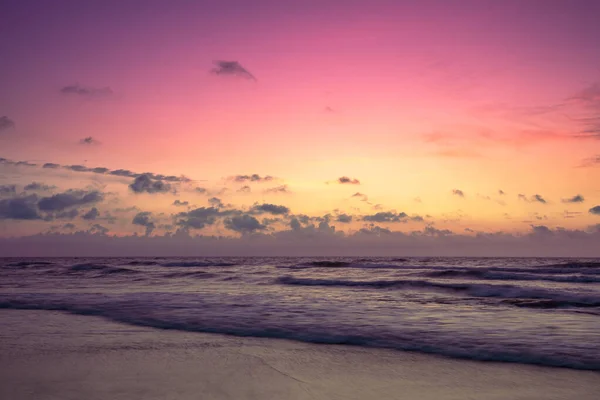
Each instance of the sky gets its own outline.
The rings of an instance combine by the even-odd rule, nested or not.
[[[593,0],[531,0],[317,1],[255,0],[191,1],[121,0],[57,1],[5,0],[0,2],[0,89],[0,252],[9,255],[205,255],[349,255],[515,255],[600,256],[600,24],[600,2]]]

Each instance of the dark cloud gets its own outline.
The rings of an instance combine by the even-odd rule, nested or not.
[[[43,211],[61,211],[71,207],[75,207],[88,204],[99,202],[104,199],[104,194],[98,191],[69,190],[69,191],[40,199],[38,203],[39,209]]]
[[[600,205],[593,207],[589,209],[589,213],[596,215],[600,215]]]
[[[68,166],[63,166],[63,168],[71,170],[77,172],[90,172],[91,170],[90,168],[80,165],[70,165]]]
[[[80,140],[80,144],[87,145],[95,145],[100,144],[100,142],[92,137],[90,136]]]
[[[346,184],[359,185],[360,183],[360,181],[358,179],[354,178],[350,178],[346,176],[342,176],[337,179],[337,183],[342,184]]]
[[[257,183],[264,182],[268,182],[274,180],[274,177],[268,175],[266,176],[261,176],[257,174],[254,174],[250,175],[238,175],[230,177],[228,179],[237,182],[259,182]]]
[[[498,194],[502,196],[503,195],[505,195],[505,192],[502,190],[498,190]]]
[[[463,191],[459,189],[453,189],[452,192],[455,195],[461,197],[465,197],[465,195]]]
[[[564,203],[581,203],[585,201],[584,197],[582,195],[578,194],[570,198],[564,199],[561,201]]]
[[[14,121],[10,119],[10,118],[6,116],[2,116],[1,118],[0,116],[0,131],[7,130],[16,126]]]
[[[175,200],[172,204],[172,205],[177,206],[188,206],[190,202],[186,201]]]
[[[250,193],[251,191],[251,187],[247,185],[244,186],[237,190],[237,192],[244,193]]]
[[[38,212],[37,205],[36,206],[38,199],[36,195],[28,195],[30,196],[6,199],[0,199],[0,220],[4,219],[25,220],[31,220],[40,219],[41,217]]]
[[[390,212],[379,212],[372,215],[366,215],[361,218],[365,221],[376,222],[406,222],[408,215],[403,212],[398,213]]]
[[[239,233],[245,234],[267,229],[266,226],[262,224],[254,217],[250,215],[244,214],[245,215],[235,216],[231,218],[225,218],[224,224],[226,228]]]
[[[106,97],[113,95],[114,93],[110,87],[95,88],[93,87],[85,87],[78,84],[71,85],[65,86],[59,91],[65,95],[71,95],[89,98]]]
[[[351,223],[353,218],[352,215],[345,214],[341,214],[337,216],[336,221],[336,222],[345,223]]]
[[[213,198],[208,199],[209,204],[213,207],[219,208],[224,207],[224,205],[220,198],[215,197],[211,197]]]
[[[152,220],[152,212],[140,212],[135,215],[132,221],[133,224],[145,227],[146,229],[145,235],[150,236],[156,227],[155,223]]]
[[[56,169],[60,168],[60,166],[59,164],[51,163],[46,163],[44,164],[43,164],[42,168],[47,169]]]
[[[106,235],[107,232],[109,232],[109,229],[99,224],[93,224],[87,232],[91,234],[104,235]]]
[[[144,174],[135,178],[134,182],[129,185],[129,187],[133,192],[138,193],[166,193],[172,191],[171,185],[160,180],[152,180],[149,174]]]
[[[0,185],[0,196],[15,195],[16,193],[16,185],[12,184],[13,185]]]
[[[206,226],[214,224],[219,216],[225,215],[218,208],[212,207],[201,207],[190,211],[177,214],[176,219],[176,223],[177,225],[187,229],[191,228],[194,229],[202,229]]]
[[[207,193],[207,189],[201,187],[197,187],[196,186],[195,191],[202,194],[206,194]]]
[[[215,68],[211,69],[211,73],[218,75],[236,76],[255,81],[257,81],[257,79],[237,61],[226,61],[218,60],[213,62],[216,66]]]
[[[37,191],[50,191],[57,188],[53,185],[46,185],[42,183],[36,182],[32,182],[24,187],[24,190]]]
[[[287,194],[291,193],[288,187],[288,185],[281,185],[276,187],[270,188],[268,188],[264,190],[264,193],[272,193],[276,194],[278,193],[283,194]]]
[[[442,236],[451,235],[454,233],[450,230],[446,229],[438,229],[430,225],[424,228],[422,233],[423,235],[434,236]]]
[[[289,208],[285,206],[265,203],[266,204],[257,205],[253,206],[251,211],[257,213],[269,213],[275,215],[284,215],[289,213],[290,209]]]
[[[81,216],[85,220],[96,220],[99,216],[100,214],[97,208],[96,207],[92,207],[88,212]]]
[[[51,214],[49,214],[44,218],[49,220],[56,219],[72,219],[78,216],[79,214],[79,210],[77,209],[70,209]]]

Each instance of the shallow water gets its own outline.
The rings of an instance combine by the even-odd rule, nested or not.
[[[0,308],[58,310],[84,315],[96,315],[127,324],[168,329],[221,333],[243,336],[275,337],[320,343],[333,343],[416,351],[470,359],[526,363],[583,369],[600,370],[600,260],[478,258],[134,258],[0,259]]]

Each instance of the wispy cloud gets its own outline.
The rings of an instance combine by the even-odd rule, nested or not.
[[[14,121],[8,117],[7,116],[3,116],[1,117],[0,118],[0,131],[7,130],[15,127],[16,126]]]
[[[360,181],[359,180],[355,178],[351,178],[346,176],[342,176],[337,179],[337,183],[342,184],[360,185]]]
[[[560,200],[564,203],[583,203],[585,200],[583,196],[579,194],[569,198],[564,199]]]
[[[113,90],[109,87],[95,87],[83,86],[79,84],[71,84],[73,85],[68,85],[61,88],[60,91],[63,95],[76,96],[90,98],[108,97],[114,94]]]
[[[453,189],[452,192],[452,194],[462,198],[466,197],[463,191],[459,189]]]

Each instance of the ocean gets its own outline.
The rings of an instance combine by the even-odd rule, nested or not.
[[[467,359],[531,364],[600,371],[600,259],[494,258],[202,258],[172,258],[0,258],[0,309],[49,310],[101,317],[124,324],[164,329],[271,338],[281,338],[314,343],[387,348]]]

